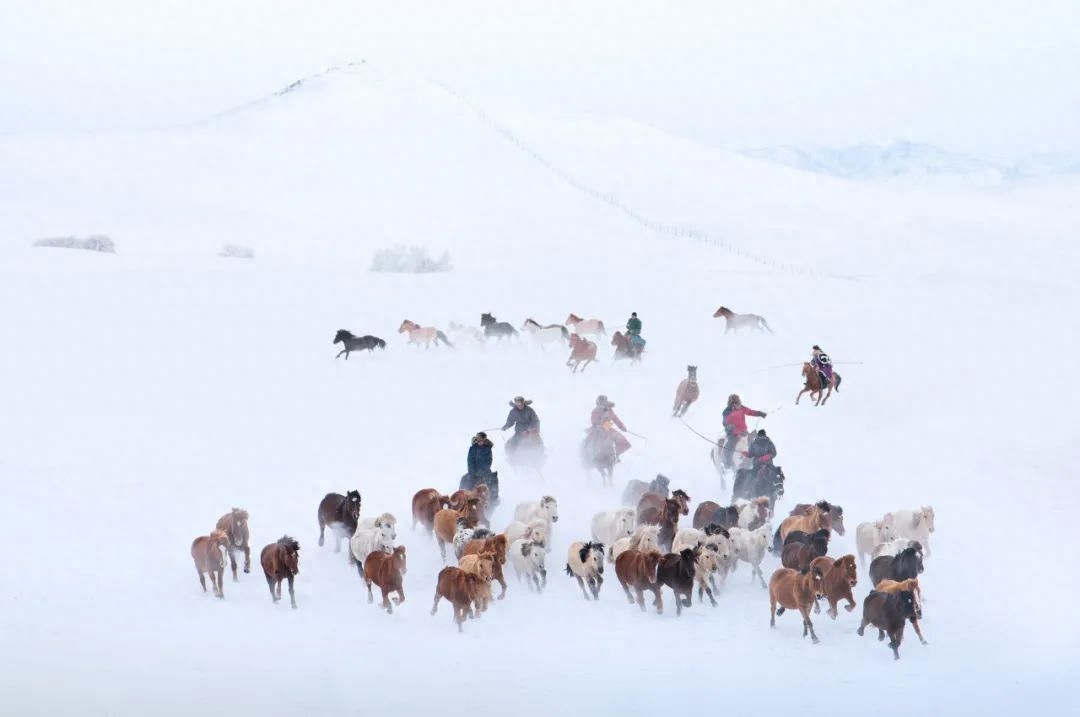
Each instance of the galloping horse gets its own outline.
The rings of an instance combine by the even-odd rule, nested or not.
[[[373,352],[375,348],[386,349],[386,343],[383,339],[370,335],[366,335],[358,337],[346,330],[342,329],[337,331],[333,343],[335,344],[342,343],[344,347],[335,358],[339,358],[343,353],[348,360],[350,352],[366,350]]]
[[[500,322],[490,313],[482,313],[480,322],[486,338],[495,337],[500,341],[505,337],[518,337],[518,333],[509,322]]]
[[[574,367],[572,373],[576,373],[579,365],[583,362],[585,364],[582,368],[583,373],[589,362],[596,362],[597,350],[597,344],[587,340],[575,333],[570,336],[571,355],[565,365]]]
[[[726,320],[726,325],[725,334],[733,330],[737,333],[739,328],[748,328],[758,330],[767,330],[771,333],[774,333],[763,317],[755,314],[737,314],[722,305],[713,315],[714,318],[724,317]]]
[[[410,344],[415,344],[419,346],[421,342],[425,344],[425,349],[429,348],[433,341],[437,347],[440,341],[444,344],[452,348],[453,346],[442,331],[433,327],[422,327],[410,320],[404,320],[399,328],[398,333],[408,333]]]
[[[795,404],[798,405],[800,399],[803,394],[809,391],[811,400],[814,400],[815,393],[818,397],[814,405],[820,405],[825,403],[832,392],[834,387],[838,390],[841,380],[840,375],[834,371],[832,380],[827,386],[823,397],[822,394],[823,390],[821,378],[819,372],[808,362],[803,362],[802,372],[805,382],[803,389],[799,392],[796,398]]]
[[[582,463],[586,470],[594,468],[600,472],[603,486],[611,486],[617,456],[615,442],[606,432],[589,429],[588,434],[581,445],[581,453]]]
[[[591,319],[585,320],[572,313],[571,313],[564,324],[574,327],[575,333],[582,335],[593,335],[597,336],[606,335],[606,330],[602,321],[595,319]]]
[[[682,380],[677,388],[675,400],[673,408],[673,417],[681,417],[686,413],[691,404],[699,398],[700,394],[700,389],[697,380],[697,366],[687,366],[688,375],[687,378]]]
[[[534,340],[538,342],[542,349],[545,344],[552,343],[567,343],[570,339],[570,332],[565,326],[556,324],[546,326],[542,326],[534,320],[529,317],[522,326],[522,330],[531,334]]]
[[[614,356],[615,360],[630,359],[632,363],[637,363],[641,361],[641,357],[642,351],[633,347],[629,338],[617,330],[612,337],[611,344],[616,347]]]

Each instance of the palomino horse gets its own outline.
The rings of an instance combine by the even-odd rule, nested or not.
[[[564,345],[570,341],[570,332],[565,326],[556,324],[546,326],[542,326],[534,320],[530,318],[525,321],[521,330],[530,333],[535,341],[543,348],[544,345],[551,343],[559,343]]]
[[[593,468],[597,469],[601,475],[603,486],[612,486],[613,471],[617,458],[615,442],[605,430],[588,429],[588,433],[581,445],[581,455],[583,467],[587,470]]]
[[[597,344],[583,338],[575,333],[570,336],[571,355],[565,365],[574,367],[572,373],[576,373],[579,366],[583,361],[585,365],[582,368],[583,373],[589,363],[596,361],[597,351]]]
[[[639,349],[635,349],[631,343],[630,338],[619,331],[615,331],[611,341],[611,345],[615,346],[614,360],[629,359],[634,363],[640,362],[642,351]]]
[[[437,347],[440,341],[447,346],[452,348],[453,346],[444,333],[439,329],[432,327],[422,327],[410,320],[404,320],[399,328],[398,333],[408,333],[409,343],[419,345],[423,342],[425,349],[429,348],[433,341]]]
[[[518,333],[509,322],[500,322],[490,313],[482,313],[480,322],[486,338],[495,337],[500,341],[505,337],[509,337],[518,338]]]
[[[565,324],[573,327],[575,333],[582,335],[592,335],[597,336],[606,335],[606,330],[602,321],[595,319],[591,319],[585,320],[571,313],[566,320]]]
[[[714,318],[724,317],[726,320],[726,325],[725,334],[733,330],[737,333],[740,328],[748,328],[758,330],[767,330],[771,333],[774,333],[763,317],[755,314],[737,314],[725,307],[721,306],[713,315]]]
[[[343,353],[348,360],[349,352],[367,350],[373,352],[375,348],[385,349],[386,343],[383,339],[370,335],[366,335],[358,337],[346,330],[342,329],[337,331],[333,343],[335,344],[342,343],[344,347],[335,358],[339,358]]]
[[[797,395],[795,403],[798,406],[799,400],[804,393],[809,392],[812,401],[816,393],[818,397],[814,405],[824,404],[832,392],[834,388],[838,391],[842,379],[838,373],[834,371],[832,378],[826,388],[824,396],[822,396],[823,388],[820,373],[808,362],[803,362],[802,375],[805,381],[803,389]]]
[[[673,417],[681,417],[686,413],[691,404],[697,400],[701,394],[697,380],[697,366],[687,366],[688,376],[680,382],[677,388],[673,410]]]

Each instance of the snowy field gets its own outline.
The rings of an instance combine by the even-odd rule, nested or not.
[[[477,107],[415,75],[365,64],[324,75],[283,96],[204,122],[154,131],[0,137],[0,436],[0,511],[7,579],[0,629],[0,689],[9,715],[369,714],[643,714],[718,710],[724,714],[1014,714],[1019,710],[1068,714],[1076,708],[1077,630],[1070,599],[1080,588],[1068,535],[1080,505],[1074,419],[1079,212],[1076,184],[990,190],[875,188],[790,170],[696,144],[634,123]],[[933,505],[937,525],[923,577],[925,648],[908,628],[899,661],[872,635],[855,635],[870,577],[860,570],[857,611],[814,620],[822,644],[811,645],[790,613],[768,629],[768,596],[741,565],[712,607],[697,602],[678,619],[668,591],[662,617],[628,605],[610,568],[598,603],[587,602],[562,569],[568,543],[588,539],[591,515],[617,507],[625,480],[665,474],[694,499],[729,503],[708,457],[709,446],[669,416],[673,395],[688,363],[698,366],[703,395],[685,419],[705,435],[718,436],[724,399],[733,392],[761,411],[788,479],[780,516],[796,503],[826,499],[844,506],[848,532],[829,547],[833,557],[854,551],[854,527],[894,510]],[[420,488],[456,489],[472,434],[502,424],[513,394],[533,399],[550,457],[543,481],[512,470],[494,433],[504,501],[491,523],[503,529],[517,502],[551,494],[560,502],[546,593],[535,596],[511,579],[508,597],[458,635],[448,604],[428,615],[440,561],[434,544],[410,529],[410,498]],[[406,317],[424,325],[477,324],[482,311],[520,327],[526,318],[558,324],[572,311],[620,328],[632,310],[642,318],[649,351],[640,367],[613,363],[611,346],[601,344],[601,362],[574,376],[563,366],[567,352],[517,343],[418,350],[396,331]],[[317,546],[316,507],[324,494],[355,489],[363,493],[364,515],[393,512],[408,551],[407,600],[391,617],[371,605],[345,554]],[[226,584],[224,602],[200,591],[188,547],[233,505],[250,511],[254,571]],[[607,490],[580,468],[576,451],[599,393],[608,394],[636,438]],[[257,552],[286,532],[302,545],[296,610],[270,603]],[[401,242],[450,252],[452,272],[420,275],[369,273],[373,253]],[[830,352],[845,382],[826,407],[792,405],[813,343]],[[712,312],[721,305],[766,316],[776,334],[727,336]],[[386,351],[334,360],[333,334],[340,328],[387,339]],[[30,246],[35,238],[109,234],[116,254]],[[229,242],[253,249],[254,260],[217,256]]]

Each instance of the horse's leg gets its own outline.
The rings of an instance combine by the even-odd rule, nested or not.
[[[767,585],[763,577],[763,572],[760,565],[755,566],[756,568],[759,580],[763,589],[767,589]]]
[[[915,630],[918,637],[923,645],[927,645],[928,643],[923,636],[920,627],[918,619],[914,617],[911,617],[910,620]]]
[[[223,599],[224,597],[223,587],[224,577],[224,569],[223,567],[216,570],[217,587],[218,597]]]
[[[717,602],[715,599],[713,590],[708,587],[703,581],[701,585],[704,589],[704,591],[708,596],[710,600],[712,608],[717,606]],[[699,601],[702,599],[699,591]]]
[[[440,599],[440,595],[437,587],[434,596],[433,606],[430,613],[433,617],[437,612],[438,607]]]
[[[371,578],[365,575],[364,579],[368,595],[368,604],[371,604],[373,602],[372,583]]]
[[[296,610],[297,606],[295,599],[294,586],[294,575],[289,575],[287,579],[288,581],[288,588],[290,597],[291,607]]]
[[[197,573],[199,580],[201,586],[204,593],[206,592],[206,587],[204,574],[200,568],[196,567]]]
[[[382,596],[382,601],[381,605],[390,615],[393,612],[391,603],[389,599],[389,592],[387,588],[380,585]]]
[[[228,550],[227,549],[232,575],[233,581],[238,583],[237,568],[237,562],[235,556],[234,549],[230,543]]]
[[[272,577],[268,575],[266,579],[268,586],[272,599],[276,604],[277,600],[274,590],[274,581]]]
[[[320,512],[319,518],[318,516],[320,531],[319,539],[318,543],[319,547],[324,547],[324,534],[326,523],[323,517]]]
[[[577,581],[581,589],[586,600],[590,600],[589,595],[586,589],[584,580],[579,576],[575,575]]]
[[[497,599],[502,600],[505,598],[507,589],[507,584],[504,578],[504,576],[500,571],[500,575],[496,579],[500,585],[501,589],[501,592]]]
[[[592,579],[591,583],[594,599],[598,600],[600,590],[602,586],[603,580],[602,576],[597,575]]]
[[[620,583],[627,597],[630,604],[634,604],[635,600],[630,590],[628,583],[624,582],[620,579]],[[639,601],[639,603],[644,600],[642,597]]]
[[[246,542],[243,547],[244,555],[244,573],[250,573],[251,569],[251,554],[250,547]]]
[[[646,611],[644,600],[643,589],[639,587],[635,586],[635,596],[631,596],[628,586],[625,583],[623,586],[628,598],[630,604],[636,603],[640,608],[642,612]]]
[[[799,612],[802,612],[804,620],[804,638],[808,628],[813,643],[817,644],[820,642],[814,630],[813,624],[810,619],[809,609],[806,607],[801,607]]]
[[[440,536],[436,535],[436,539],[439,549],[441,558],[445,564],[446,561],[446,544],[444,540]]]

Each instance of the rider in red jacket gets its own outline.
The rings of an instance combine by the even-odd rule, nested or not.
[[[736,394],[731,394],[728,400],[728,405],[724,412],[723,425],[727,438],[724,448],[724,464],[728,466],[732,465],[732,454],[739,439],[748,435],[746,416],[766,417],[766,413],[743,406],[740,397]]]
[[[607,433],[615,443],[617,458],[630,449],[631,445],[624,435],[610,426],[605,427],[605,423],[609,421],[623,431],[627,431],[626,427],[613,410],[615,404],[608,400],[607,396],[602,395],[597,398],[596,405],[591,414],[591,425],[593,430]]]

